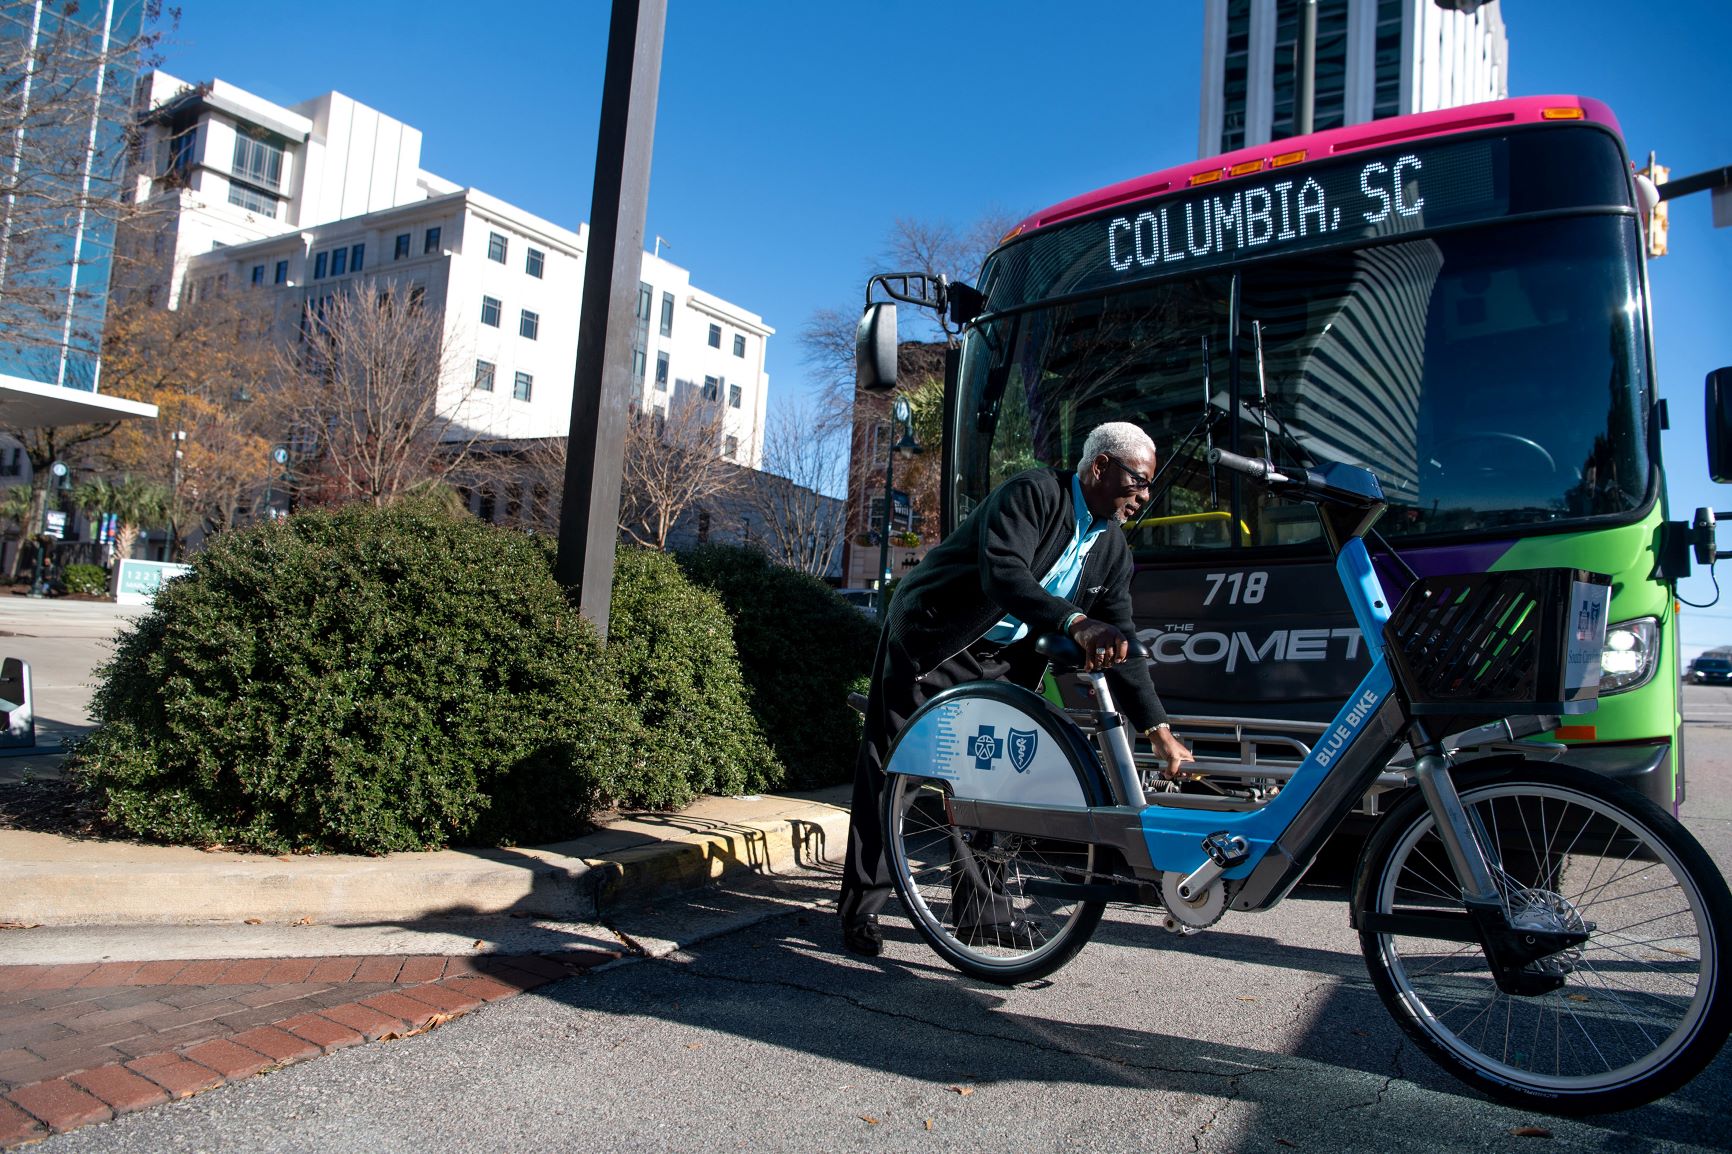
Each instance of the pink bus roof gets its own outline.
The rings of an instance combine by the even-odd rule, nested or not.
[[[1588,98],[1561,95],[1515,98],[1374,121],[1271,142],[1184,164],[1121,182],[1061,202],[1025,219],[1003,239],[1007,240],[1039,228],[1124,203],[1269,170],[1289,164],[1322,159],[1387,144],[1496,126],[1548,122],[1591,122],[1604,125],[1621,136],[1615,116],[1604,103]]]

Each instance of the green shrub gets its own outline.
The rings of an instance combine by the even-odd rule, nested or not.
[[[635,721],[606,672],[594,632],[568,604],[536,542],[420,501],[389,506],[317,510],[214,537],[194,559],[192,574],[164,585],[148,615],[122,637],[92,702],[99,729],[79,747],[77,770],[121,829],[142,837],[200,844],[370,853],[440,847],[453,842],[535,842],[574,835],[612,792],[635,738]]]
[[[760,725],[787,771],[791,788],[814,788],[850,778],[860,735],[860,717],[847,706],[847,695],[854,682],[870,675],[877,639],[877,626],[839,598],[818,578],[772,563],[762,552],[737,546],[710,545],[682,555],[682,564],[695,581],[717,592],[735,619],[734,636]]]
[[[108,588],[108,572],[98,565],[77,563],[65,566],[61,574],[61,583],[67,593],[79,595],[101,595],[106,593]]]
[[[780,786],[784,772],[755,720],[735,649],[732,622],[720,599],[687,578],[672,555],[624,546],[617,553],[609,621],[608,665],[638,714],[640,740],[615,787],[615,797],[627,804],[669,809],[687,804],[696,793],[737,794]]]

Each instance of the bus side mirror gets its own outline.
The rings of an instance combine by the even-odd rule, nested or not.
[[[869,391],[884,391],[895,387],[897,380],[897,354],[898,350],[896,308],[893,303],[881,302],[868,305],[857,326],[855,358],[857,387]]]
[[[1705,426],[1709,474],[1714,481],[1723,483],[1732,482],[1732,367],[1722,367],[1707,374],[1704,391],[1705,407]]]

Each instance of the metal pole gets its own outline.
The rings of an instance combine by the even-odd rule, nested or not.
[[[555,574],[605,641],[617,538],[623,450],[631,389],[631,357],[667,0],[613,0],[600,121],[557,558]]]
[[[896,421],[892,413],[889,430],[884,503],[884,514],[882,526],[879,570],[880,580],[878,606],[881,621],[887,616],[888,608],[890,577],[889,556],[889,544],[892,519],[893,495],[893,469],[896,439],[895,433]]]
[[[1309,135],[1313,130],[1317,11],[1316,0],[1301,0],[1295,102],[1295,135]]]

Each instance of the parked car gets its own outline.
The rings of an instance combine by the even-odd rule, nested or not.
[[[1711,683],[1732,684],[1732,658],[1717,656],[1700,656],[1693,661],[1690,679],[1695,683]]]
[[[845,588],[836,590],[837,595],[871,619],[876,621],[879,595],[879,590],[864,588]]]

